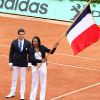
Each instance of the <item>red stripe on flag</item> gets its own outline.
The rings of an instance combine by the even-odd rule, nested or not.
[[[99,35],[100,37],[100,32],[99,27],[95,24],[93,25],[86,30],[82,33],[74,40],[73,41],[71,45],[73,49],[75,55],[87,47],[96,42],[96,41],[100,39]]]
[[[100,38],[100,25],[99,27],[99,40]]]

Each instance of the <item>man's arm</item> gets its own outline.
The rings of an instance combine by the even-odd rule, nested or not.
[[[13,41],[10,48],[9,57],[9,66],[13,66],[13,62],[14,50]]]

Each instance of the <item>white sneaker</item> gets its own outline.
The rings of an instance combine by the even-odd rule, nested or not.
[[[21,96],[20,100],[24,100],[24,95],[21,95]]]
[[[15,94],[10,93],[10,94],[5,97],[7,98],[11,98],[15,96]]]

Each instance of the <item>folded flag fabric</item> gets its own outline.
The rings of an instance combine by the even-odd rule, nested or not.
[[[90,10],[90,5],[89,3],[86,7],[76,20],[73,24],[69,29],[66,34],[67,38],[68,41],[74,52],[74,55],[78,54],[80,52],[86,48],[100,39],[100,29],[96,24],[92,16],[91,9]]]

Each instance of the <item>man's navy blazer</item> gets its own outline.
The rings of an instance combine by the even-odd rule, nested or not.
[[[18,39],[17,39],[13,41],[10,48],[9,59],[9,63],[12,63],[14,67],[15,66],[22,67],[27,67],[28,65],[28,51],[31,46],[31,44],[28,40],[24,39],[23,50],[22,52],[20,51],[18,43]]]

